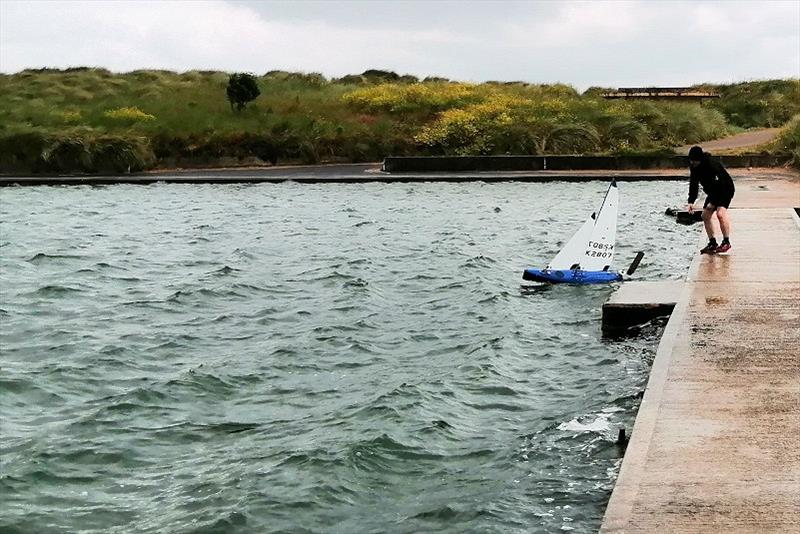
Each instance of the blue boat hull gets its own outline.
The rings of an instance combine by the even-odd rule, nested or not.
[[[523,278],[525,280],[549,283],[586,284],[595,284],[615,282],[622,280],[622,274],[608,271],[586,271],[577,269],[571,270],[544,270],[529,268],[524,271]]]

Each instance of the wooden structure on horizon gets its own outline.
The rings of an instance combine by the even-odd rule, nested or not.
[[[603,98],[610,99],[645,99],[666,100],[699,101],[721,97],[718,93],[700,90],[696,88],[686,87],[634,87],[632,88],[619,88],[615,91],[603,93]]]

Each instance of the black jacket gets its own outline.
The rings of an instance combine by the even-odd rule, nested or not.
[[[715,160],[711,160],[709,153],[704,153],[701,163],[696,167],[690,167],[690,179],[688,203],[694,203],[698,195],[699,184],[702,184],[704,192],[710,197],[715,198],[729,198],[733,197],[735,190],[733,180],[721,163]]]

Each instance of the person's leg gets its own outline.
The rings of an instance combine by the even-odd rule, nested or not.
[[[700,250],[700,254],[715,254],[718,245],[714,236],[714,225],[712,219],[716,207],[707,201],[702,212],[702,219],[704,223],[705,230],[709,239],[709,244]]]
[[[732,247],[729,238],[730,238],[731,224],[727,208],[723,206],[719,206],[716,211],[720,226],[723,235],[723,239],[719,246],[715,251],[715,253],[725,254],[729,252]]]
[[[723,237],[725,240],[729,240],[731,229],[731,224],[728,212],[728,210],[724,207],[721,206],[716,209],[717,217],[719,222]]]
[[[704,208],[702,214],[702,218],[707,235],[710,241],[715,239],[714,232],[714,225],[712,220],[716,207],[712,204],[707,204]]]

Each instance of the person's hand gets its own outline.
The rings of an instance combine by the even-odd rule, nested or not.
[[[689,203],[687,206],[687,210],[690,214],[694,212],[694,205],[693,203]]]

